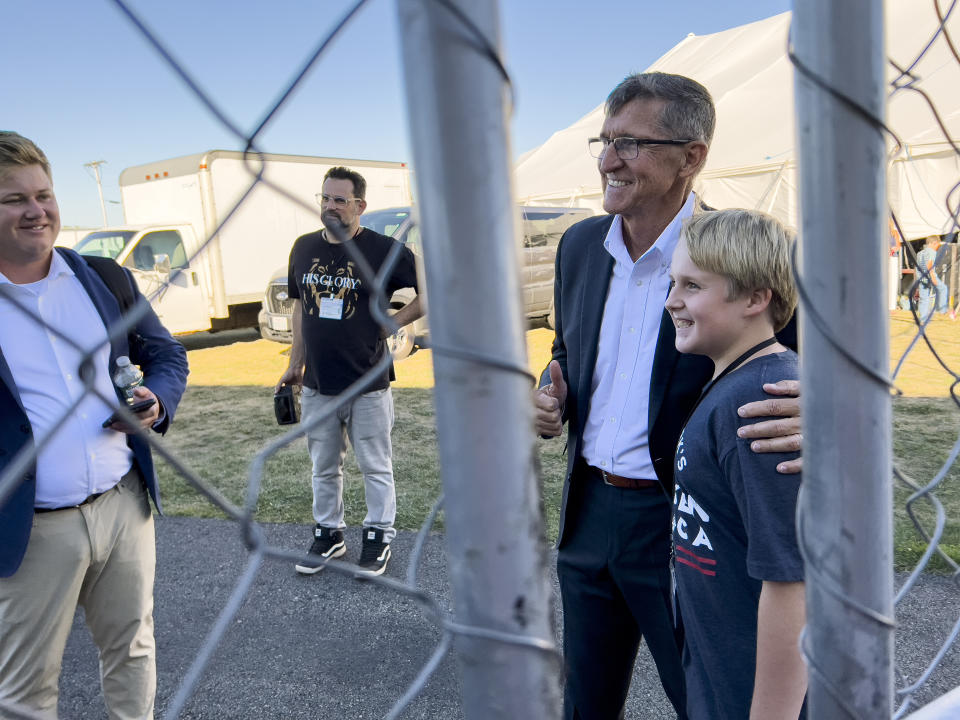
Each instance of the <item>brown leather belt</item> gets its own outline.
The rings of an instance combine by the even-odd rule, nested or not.
[[[631,478],[617,475],[595,467],[587,465],[587,469],[591,472],[601,477],[606,484],[615,487],[627,489],[646,489],[660,487],[659,481],[654,480]]]

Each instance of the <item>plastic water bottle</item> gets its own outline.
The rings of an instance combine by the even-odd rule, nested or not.
[[[116,370],[112,378],[115,385],[121,392],[128,405],[133,405],[135,401],[134,392],[135,388],[141,386],[143,382],[143,374],[137,366],[132,364],[128,356],[118,356],[116,363]]]

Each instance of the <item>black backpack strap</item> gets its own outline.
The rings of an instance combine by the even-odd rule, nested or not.
[[[82,256],[86,262],[98,275],[117,300],[121,313],[125,315],[136,303],[136,297],[129,278],[124,269],[111,258],[96,256]],[[128,343],[131,361],[138,365],[143,342],[142,338],[135,328],[131,328],[128,334]]]
[[[91,268],[96,271],[105,284],[117,300],[122,313],[125,313],[135,305],[135,296],[127,276],[122,267],[111,258],[95,256],[84,256],[84,259]]]

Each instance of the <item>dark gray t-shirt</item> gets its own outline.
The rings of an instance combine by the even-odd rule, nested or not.
[[[763,418],[740,419],[736,409],[744,403],[768,398],[762,390],[762,383],[798,378],[797,354],[791,351],[756,358],[722,378],[709,392],[687,422],[676,451],[673,531],[677,597],[685,633],[683,662],[687,691],[687,710],[691,720],[741,720],[749,716],[755,674],[758,602],[763,581],[793,582],[803,580],[803,566],[795,535],[795,509],[801,475],[779,475],[775,465],[799,454],[760,454],[750,451],[749,441],[736,437],[737,428]]]

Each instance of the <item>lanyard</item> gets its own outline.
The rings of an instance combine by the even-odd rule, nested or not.
[[[728,365],[717,377],[713,379],[706,385],[694,406],[689,412],[683,424],[684,429],[694,412],[710,391],[721,379],[736,369],[757,352],[778,342],[775,336],[768,339],[753,346]]]

